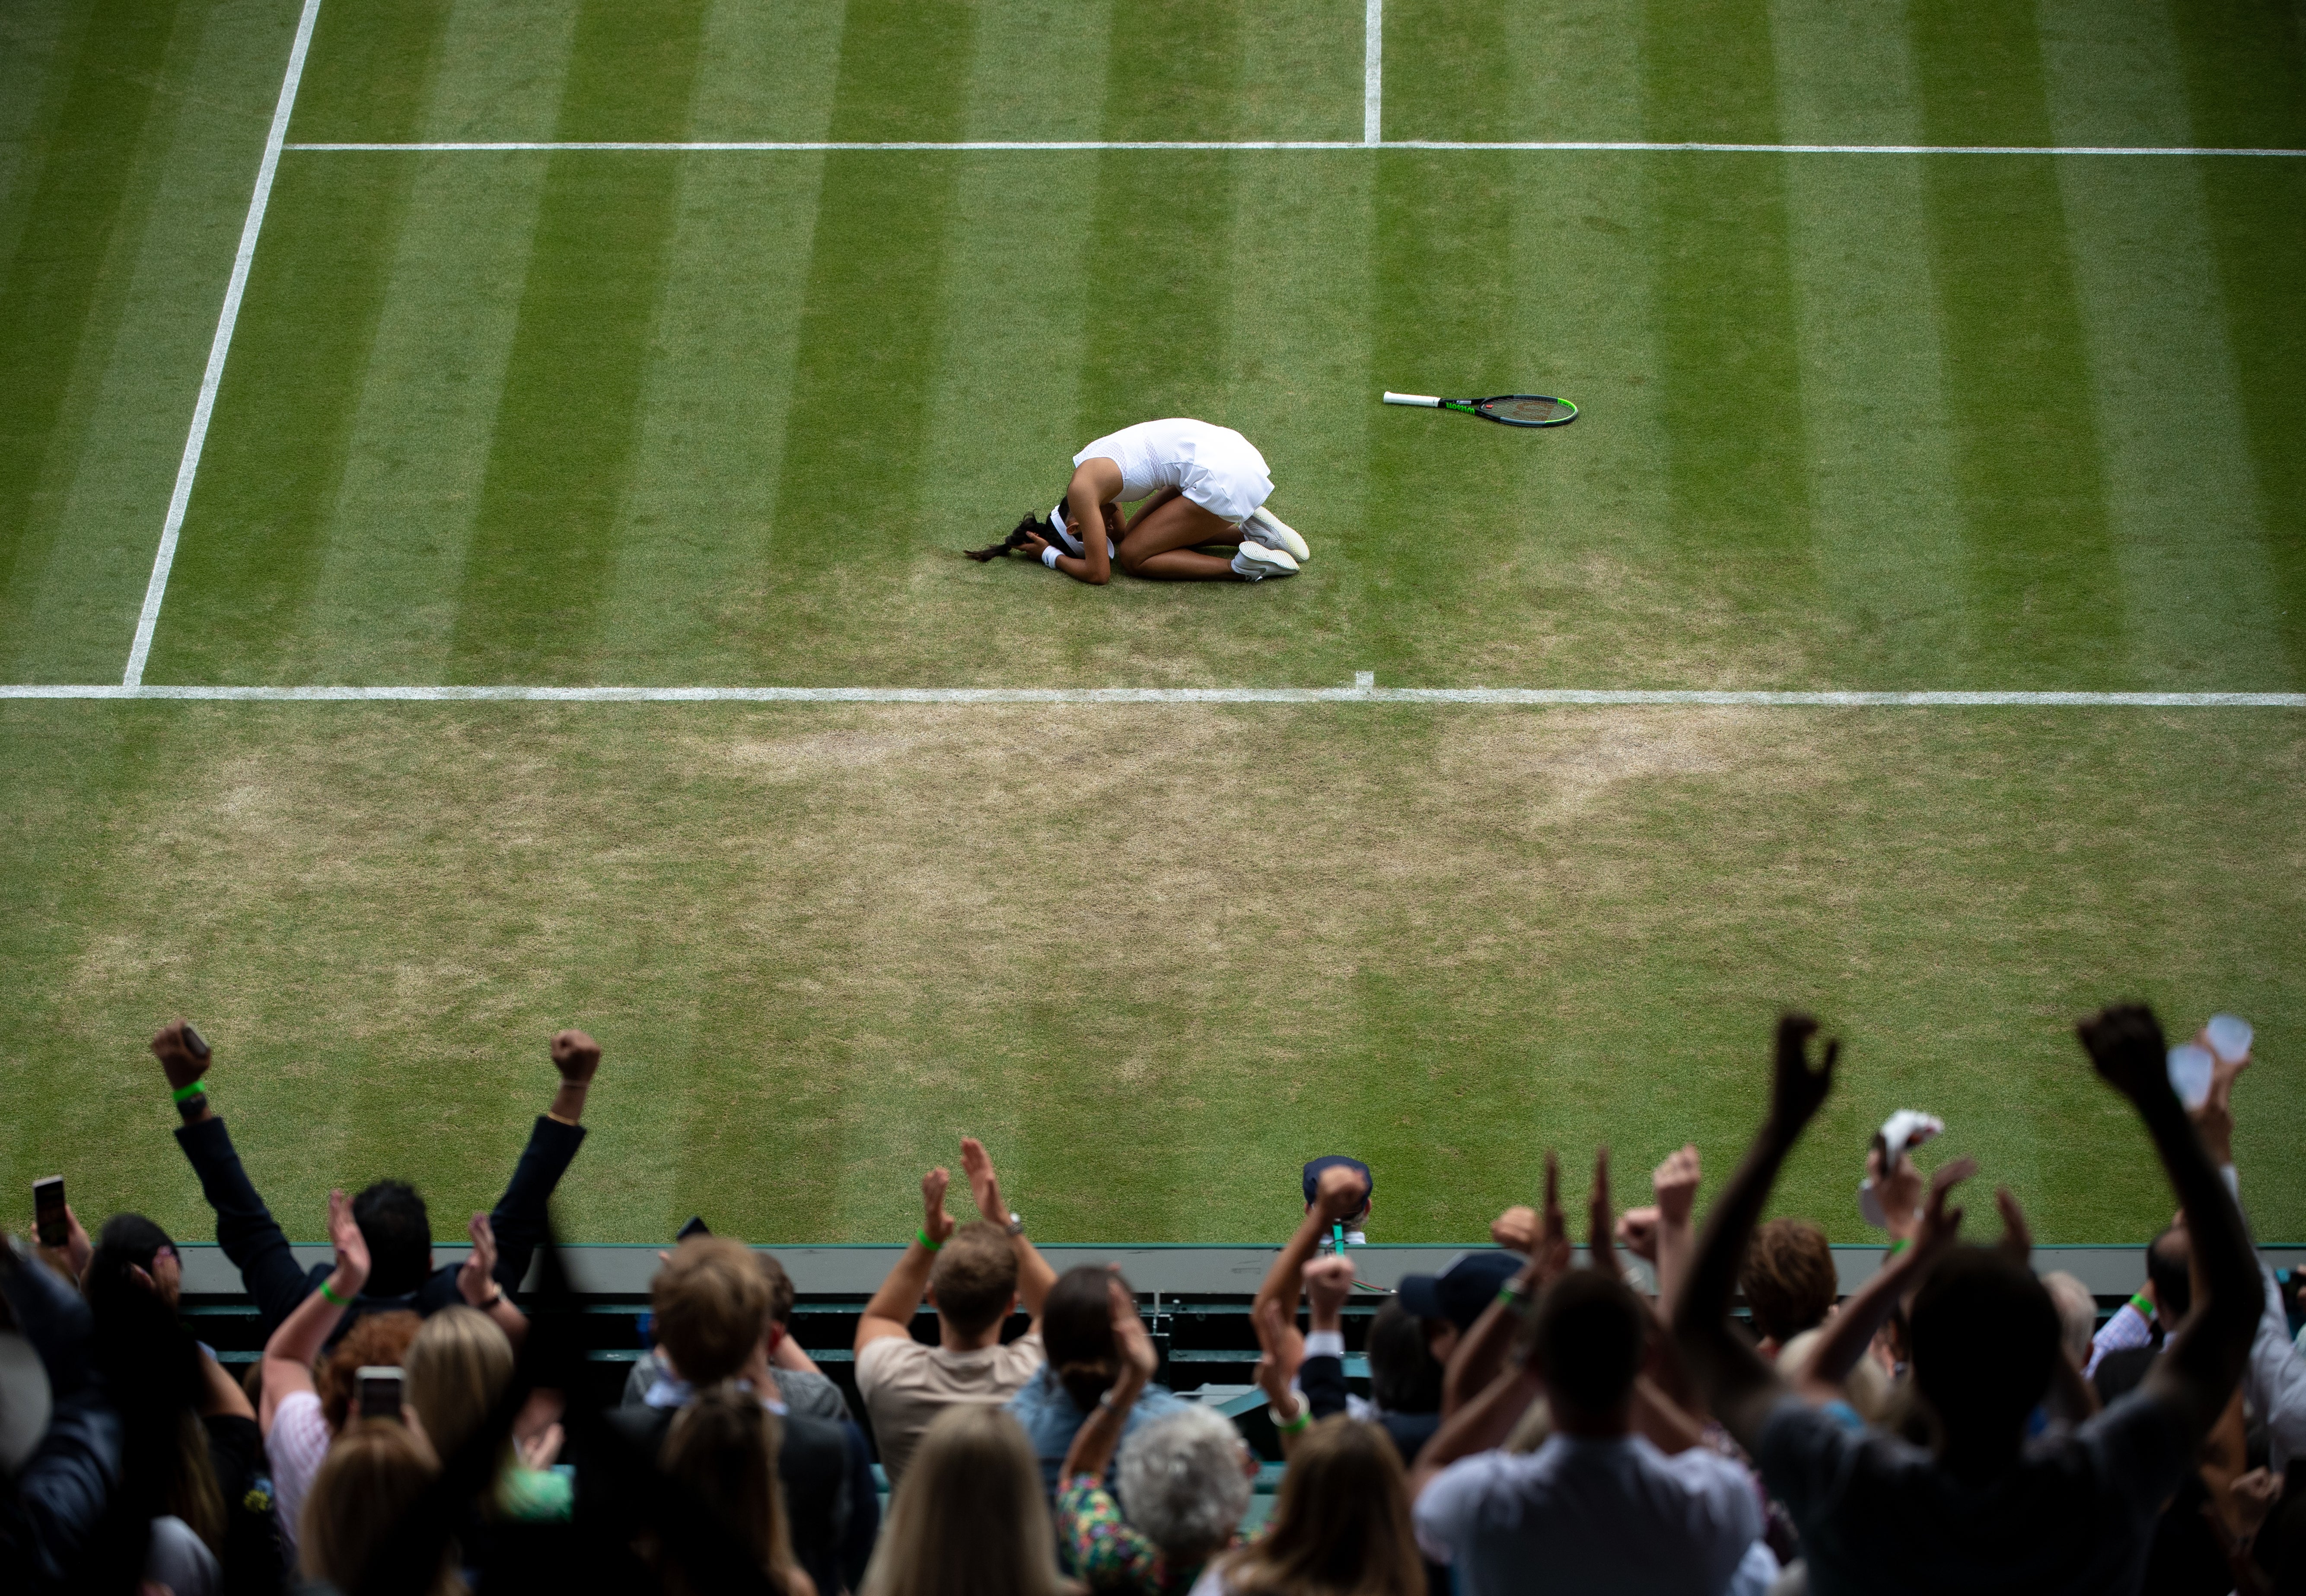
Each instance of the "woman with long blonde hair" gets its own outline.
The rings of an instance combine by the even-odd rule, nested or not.
[[[404,1356],[406,1404],[445,1465],[490,1415],[514,1376],[515,1354],[509,1336],[495,1319],[469,1307],[454,1305],[426,1318]],[[481,1502],[487,1515],[515,1520],[563,1522],[572,1516],[573,1482],[568,1471],[551,1468],[561,1440],[557,1422],[534,1437],[509,1436],[499,1451]]]
[[[999,1408],[956,1404],[943,1411],[926,1430],[893,1495],[890,1515],[864,1579],[862,1596],[1069,1596],[1071,1588],[1059,1575],[1055,1554],[1055,1537],[1033,1447],[1016,1419]]]
[[[781,1428],[758,1396],[730,1382],[706,1389],[679,1413],[667,1435],[660,1464],[664,1473],[692,1497],[739,1541],[748,1557],[786,1596],[818,1596],[814,1582],[794,1558],[781,1489],[776,1472]],[[663,1550],[662,1583],[670,1596],[688,1596],[696,1588],[676,1549],[669,1546]]]
[[[1423,1596],[1428,1585],[1414,1537],[1405,1477],[1394,1443],[1378,1426],[1338,1416],[1317,1423],[1299,1437],[1290,1456],[1267,1532],[1253,1542],[1210,1564],[1191,1596]]]
[[[386,1419],[354,1419],[328,1452],[302,1505],[299,1558],[305,1579],[328,1582],[342,1592],[354,1591],[439,1471],[438,1459],[423,1438],[398,1421]],[[425,1586],[423,1596],[461,1596],[465,1589],[452,1563],[453,1542],[444,1547],[440,1566]]]

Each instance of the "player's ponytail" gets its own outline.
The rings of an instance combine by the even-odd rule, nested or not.
[[[1027,515],[1004,541],[979,550],[964,550],[968,559],[982,563],[1022,547],[1030,538],[1037,537],[1052,543],[1057,541],[1055,531],[1048,521]]]

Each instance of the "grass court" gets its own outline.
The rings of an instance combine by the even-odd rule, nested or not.
[[[200,687],[1427,687],[2298,694],[2306,678],[2306,14],[2291,0],[18,0],[0,27],[0,682]],[[443,1238],[493,1197],[551,1084],[544,1037],[582,1023],[608,1050],[561,1212],[576,1240],[654,1242],[692,1212],[756,1241],[896,1240],[919,1171],[978,1133],[1044,1240],[1277,1239],[1302,1158],[1345,1149],[1377,1167],[1376,1241],[1464,1240],[1533,1189],[1542,1147],[1616,1148],[1622,1200],[1686,1138],[1723,1178],[1758,1115],[1772,1014],[1806,1003],[1846,1037],[1843,1083],[1778,1197],[1851,1242],[1863,1140],[1892,1107],[1932,1109],[2054,1242],[2143,1241],[2172,1203],[2131,1114],[2092,1080],[2067,1027],[2103,1000],[2143,994],[2178,1028],[2230,1008],[2259,1028],[2237,1145],[2260,1239],[2306,1237],[2306,709],[2105,704],[1915,708],[1653,704],[306,702],[0,698],[0,1184],[62,1171],[84,1216],[140,1205],[191,1240],[206,1223],[144,1036],[184,1012],[216,1043],[215,1098],[292,1235],[318,1236],[327,1187],[400,1174],[427,1191]],[[1276,508],[1313,542],[1303,576],[1260,585],[1081,585],[959,554],[1050,503],[1082,442],[1169,414],[1239,427],[1272,462]],[[185,449],[301,22],[312,28],[195,472]],[[1583,418],[1538,435],[1377,403],[1380,390],[1564,393]],[[179,482],[190,484],[163,593],[152,576]]]

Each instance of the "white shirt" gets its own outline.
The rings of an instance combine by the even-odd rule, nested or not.
[[[319,1397],[309,1390],[287,1394],[276,1407],[271,1429],[264,1439],[272,1482],[279,1534],[291,1568],[295,1566],[302,1508],[312,1484],[333,1441]]]
[[[1093,458],[1111,458],[1121,469],[1123,482],[1119,503],[1133,503],[1162,489],[1179,488],[1183,496],[1229,522],[1238,523],[1264,503],[1273,491],[1268,468],[1261,454],[1237,431],[1188,418],[1169,418],[1134,424],[1091,442],[1072,458],[1076,467]]]
[[[1644,1437],[1581,1439],[1556,1432],[1533,1454],[1482,1453],[1457,1461],[1435,1478],[1415,1502],[1417,1541],[1429,1558],[1453,1566],[1459,1596],[1501,1596],[1526,1591],[1608,1592],[1610,1596],[1722,1596],[1764,1526],[1755,1490],[1741,1467],[1702,1447],[1668,1457]]]

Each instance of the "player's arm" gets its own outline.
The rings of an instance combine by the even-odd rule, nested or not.
[[[1123,486],[1120,467],[1114,460],[1099,457],[1084,462],[1074,470],[1065,495],[1064,508],[1074,535],[1082,542],[1086,555],[1075,558],[1060,550],[1054,568],[1080,581],[1101,585],[1109,582],[1112,569],[1111,542],[1105,507],[1117,500]]]

